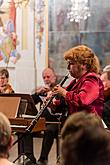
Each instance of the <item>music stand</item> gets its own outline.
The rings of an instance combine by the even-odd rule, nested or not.
[[[17,117],[18,109],[19,109],[20,101],[21,98],[19,97],[12,97],[14,98],[10,97],[0,97],[0,112],[4,113],[9,119],[12,119]]]
[[[17,117],[22,117],[23,114],[28,115],[37,115],[38,111],[34,103],[34,101],[30,94],[25,94],[17,93],[14,93],[10,94],[0,94],[0,98],[3,97],[7,97],[12,98],[10,97],[16,98],[20,98],[20,101],[18,109]]]

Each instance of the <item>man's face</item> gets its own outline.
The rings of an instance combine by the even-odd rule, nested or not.
[[[56,80],[56,76],[54,75],[53,71],[49,69],[49,70],[44,71],[42,76],[45,84],[46,85],[50,86],[50,85],[54,84]]]
[[[108,90],[106,89],[110,88],[110,80],[109,80],[106,72],[104,73],[102,73],[101,77],[100,77],[102,81],[104,86],[104,90]]]
[[[0,87],[1,87],[5,86],[8,82],[8,78],[5,78],[7,77],[3,74],[4,75],[0,75]]]

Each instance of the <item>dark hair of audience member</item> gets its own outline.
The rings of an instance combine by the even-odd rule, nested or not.
[[[104,129],[103,123],[102,122],[99,116],[94,115],[96,114],[83,112],[79,112],[70,116],[65,123],[61,133],[62,137],[61,151],[62,162],[61,165],[110,165],[110,133]]]

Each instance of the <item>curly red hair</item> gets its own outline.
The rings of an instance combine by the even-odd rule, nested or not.
[[[92,49],[84,45],[81,45],[74,47],[70,49],[66,52],[65,51],[64,56],[65,60],[70,60],[75,62],[75,61],[79,63],[80,64],[86,65],[87,71],[92,71],[96,73],[99,73],[100,69],[100,65],[99,60],[95,53],[94,53]]]

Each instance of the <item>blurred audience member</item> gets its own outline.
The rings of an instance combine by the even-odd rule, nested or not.
[[[9,121],[6,116],[2,113],[0,111],[0,165],[10,165],[14,164],[12,163],[8,160],[9,154],[9,149],[11,148],[12,144],[13,138],[11,134],[10,122]]]
[[[67,119],[61,132],[62,141],[61,148],[61,165],[109,165],[110,163],[110,132],[106,131],[104,128],[102,121],[98,115],[92,113],[82,112],[78,112],[74,114],[73,114]]]

